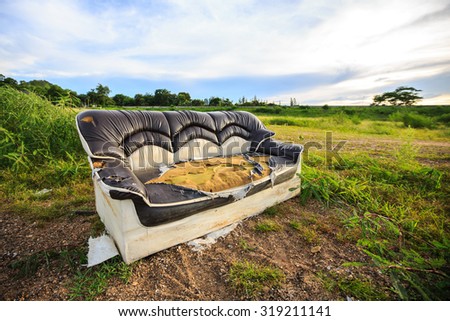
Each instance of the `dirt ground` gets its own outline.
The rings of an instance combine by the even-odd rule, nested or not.
[[[138,261],[132,265],[132,274],[126,284],[118,278],[110,278],[106,292],[96,297],[97,300],[239,300],[248,299],[243,293],[238,291],[230,284],[229,271],[234,262],[245,261],[280,268],[286,276],[280,287],[264,288],[262,293],[252,299],[265,300],[346,300],[353,299],[338,291],[330,291],[317,275],[323,272],[350,280],[354,278],[367,281],[386,294],[386,299],[396,299],[389,290],[388,277],[373,267],[342,267],[345,262],[370,262],[369,258],[350,241],[341,236],[347,232],[339,221],[339,212],[335,209],[327,209],[317,202],[311,202],[301,207],[296,198],[279,205],[275,216],[259,215],[243,221],[228,235],[202,251],[198,252],[186,244],[181,244]],[[13,264],[38,253],[62,252],[80,248],[87,253],[87,242],[97,215],[68,215],[49,222],[31,222],[19,216],[0,211],[0,247],[2,258],[0,264],[0,300],[67,300],[74,274],[55,260],[48,259],[47,264],[41,264],[33,274],[21,277]],[[371,144],[371,150],[387,150],[386,142],[353,141],[346,146],[347,151],[354,149],[359,150],[366,144]],[[315,233],[312,237],[306,237],[290,226],[290,222],[299,220],[312,227]],[[450,143],[419,145],[425,151],[433,149],[435,154],[449,155]],[[281,227],[278,231],[258,232],[254,227],[265,220],[272,220]]]
[[[306,207],[299,207],[297,200],[290,200],[279,206],[279,213],[271,219],[283,227],[280,231],[263,233],[255,230],[255,225],[269,218],[264,214],[244,220],[229,234],[207,248],[198,252],[186,244],[176,246],[141,260],[133,264],[133,273],[127,284],[116,278],[111,279],[106,293],[97,297],[98,300],[235,300],[248,299],[229,285],[229,269],[235,261],[248,261],[263,265],[277,267],[285,273],[286,279],[280,288],[267,288],[256,299],[269,300],[339,300],[348,299],[340,294],[328,292],[315,274],[320,271],[331,271],[351,279],[355,271],[351,268],[343,268],[340,264],[350,261],[360,261],[364,262],[368,260],[356,247],[336,240],[336,231],[330,228],[334,215],[330,215],[316,203],[312,203]],[[0,291],[2,300],[66,300],[73,276],[53,261],[38,268],[36,274],[30,277],[17,278],[17,270],[11,268],[11,263],[43,251],[58,251],[79,247],[86,244],[91,230],[92,218],[88,216],[65,217],[49,223],[30,224],[19,217],[3,213],[0,220],[1,228],[0,246],[3,250],[0,277]],[[315,222],[318,233],[313,241],[307,241],[298,234],[296,230],[289,228],[288,223],[305,215]],[[386,278],[373,268],[365,268],[363,278],[378,284],[382,287],[387,287]]]

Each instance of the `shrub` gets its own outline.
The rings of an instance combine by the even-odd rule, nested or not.
[[[403,112],[397,111],[389,116],[389,120],[393,121],[402,122],[403,122],[404,126],[414,128],[427,128],[431,129],[434,128],[434,124],[432,119],[429,117],[421,115],[417,113],[413,113]]]
[[[403,120],[403,115],[405,114],[399,111],[397,111],[389,115],[389,120],[395,122],[402,122]]]
[[[446,125],[446,126],[450,126],[450,113],[447,113],[442,115],[437,118],[437,121],[442,123]]]
[[[434,125],[432,119],[428,117],[417,114],[409,113],[407,113],[403,115],[403,122],[406,127],[419,128],[428,128],[430,129],[434,127]]]
[[[256,113],[273,114],[278,114],[282,113],[283,109],[280,107],[257,107],[259,108],[255,108],[254,111]]]
[[[350,118],[353,124],[357,125],[361,124],[361,120],[359,116],[355,114]]]
[[[299,123],[293,119],[285,118],[272,118],[274,119],[270,119],[268,122],[269,125],[274,125],[291,126],[299,126]]]
[[[339,112],[335,114],[330,117],[329,118],[331,124],[340,125],[349,125],[351,121],[350,120],[349,116],[344,112],[343,111],[339,111]]]

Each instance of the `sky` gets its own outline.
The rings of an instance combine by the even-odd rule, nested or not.
[[[189,92],[192,98],[202,99],[214,96],[232,99],[235,103],[242,97],[286,104],[294,97],[299,104],[322,105],[354,105],[369,104],[375,94],[393,90],[400,86],[412,86],[422,90],[423,104],[450,104],[450,0],[377,0],[365,1],[343,0],[254,0],[166,0],[118,0],[94,1],[45,0],[35,1],[13,0],[0,0],[0,74],[19,80],[43,79],[83,94],[101,84],[111,88],[111,95],[122,94],[133,96],[138,93],[153,93],[156,89],[165,88],[174,93]]]

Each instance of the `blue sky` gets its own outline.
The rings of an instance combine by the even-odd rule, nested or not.
[[[67,1],[45,0],[36,1],[0,0],[0,73],[18,80],[44,79],[84,94],[99,83],[109,86],[113,95],[120,93],[132,96],[137,93],[153,93],[155,89],[165,88],[173,92],[188,91],[193,98],[226,97],[236,102],[242,96],[276,102],[288,103],[291,97],[303,104],[368,104],[375,94],[401,86],[414,86],[423,90],[424,104],[450,104],[450,0],[387,0],[353,1],[349,0],[257,1],[176,0],[164,1]]]

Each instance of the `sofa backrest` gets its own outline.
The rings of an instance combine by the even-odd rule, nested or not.
[[[218,156],[224,156],[246,152],[251,149],[252,143],[258,143],[261,139],[271,137],[274,133],[267,130],[260,120],[250,113],[241,111],[223,111],[207,112],[185,111],[134,111],[112,110],[88,110],[78,114],[76,120],[77,126],[83,146],[89,156],[100,158],[116,158],[124,160],[134,169],[144,169],[148,167],[158,167],[180,161]]]

